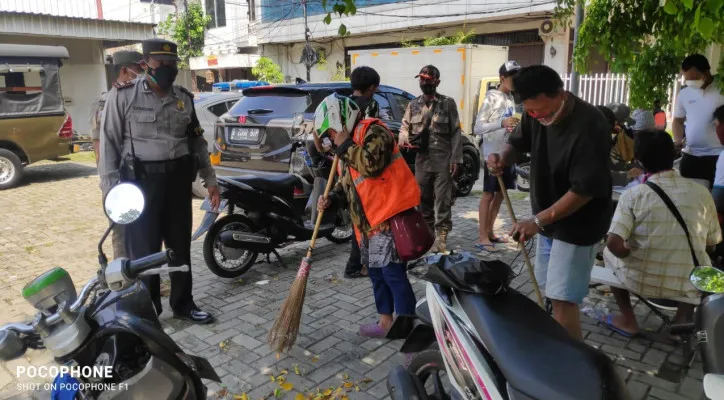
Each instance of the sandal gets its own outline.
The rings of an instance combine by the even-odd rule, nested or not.
[[[613,324],[613,315],[609,314],[608,315],[604,315],[599,318],[599,322],[603,324],[604,326],[617,333],[623,336],[628,338],[632,338],[639,335],[638,331],[637,333],[626,331],[618,327]]]
[[[490,253],[494,253],[497,251],[494,244],[487,244],[477,243],[473,246],[477,249],[481,251]]]
[[[381,327],[380,327],[378,323],[370,323],[372,324],[367,324],[360,326],[359,333],[361,336],[371,338],[382,338],[386,337],[387,332]]]
[[[362,271],[355,271],[357,272],[349,273],[345,273],[344,276],[345,279],[353,279],[366,278],[370,276],[367,274],[362,273]]]
[[[507,239],[503,237],[492,236],[494,237],[489,237],[489,239],[492,243],[497,244],[497,243],[504,244],[511,242]]]

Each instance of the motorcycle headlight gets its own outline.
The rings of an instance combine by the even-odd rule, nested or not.
[[[299,175],[303,174],[304,170],[306,166],[305,158],[303,153],[304,149],[299,148],[294,152],[292,154],[290,164],[290,173]]]

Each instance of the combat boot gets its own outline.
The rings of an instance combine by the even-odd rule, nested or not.
[[[446,248],[447,234],[447,230],[440,230],[437,235],[434,243],[430,251],[432,253],[444,253],[448,250]]]

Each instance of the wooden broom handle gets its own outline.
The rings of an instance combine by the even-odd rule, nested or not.
[[[318,211],[318,213],[313,233],[307,253],[306,257],[309,258],[312,256],[312,250],[314,249],[318,235],[324,212],[324,210]],[[339,160],[339,156],[335,155],[332,166],[325,189],[323,196],[326,200],[332,188]],[[315,203],[314,207],[318,207]]]
[[[520,247],[522,251],[529,275],[533,284],[536,295],[539,304],[543,309],[545,307],[542,295],[539,286],[535,277],[534,270],[528,253],[524,243],[519,243]],[[509,198],[505,184],[502,176],[498,176],[497,178],[499,186],[504,197],[509,214],[514,224],[517,224],[517,219],[511,202]]]

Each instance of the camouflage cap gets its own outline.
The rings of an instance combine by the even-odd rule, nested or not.
[[[112,56],[114,65],[121,65],[136,64],[140,62],[143,58],[142,54],[136,51],[116,51]]]
[[[415,78],[432,79],[439,79],[440,77],[440,72],[438,68],[432,65],[427,65],[420,70],[419,74],[415,76]]]

